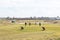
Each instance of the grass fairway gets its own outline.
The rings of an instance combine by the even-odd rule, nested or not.
[[[26,28],[24,25],[16,24],[6,24],[8,25],[5,24],[1,24],[0,27],[0,40],[60,40],[60,25],[58,24],[45,24],[43,25],[47,28],[46,29],[45,31],[40,31],[42,30],[41,27],[40,27],[37,25],[30,25],[32,26],[27,25]],[[24,26],[24,30],[20,30],[20,26]]]

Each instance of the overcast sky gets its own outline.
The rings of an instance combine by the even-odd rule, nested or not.
[[[0,17],[8,17],[6,16],[13,17],[28,17],[33,16],[31,17],[35,16],[39,17],[41,16],[45,16],[48,17],[46,16],[50,17],[52,16],[52,17],[56,16],[54,17],[59,16],[60,16],[60,0],[0,0]]]

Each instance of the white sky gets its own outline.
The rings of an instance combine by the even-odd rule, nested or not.
[[[8,17],[6,16],[13,17],[28,17],[33,16],[31,17],[35,16],[39,17],[42,16],[46,16],[51,17],[52,15],[52,17],[56,16],[60,16],[60,0],[0,0],[0,17]]]

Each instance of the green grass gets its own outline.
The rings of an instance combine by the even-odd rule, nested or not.
[[[3,24],[1,25],[0,26],[0,40],[60,40],[60,25],[58,24],[46,24],[42,25],[45,26],[46,30],[44,31],[42,31],[41,25],[40,27],[37,25],[33,25],[29,26],[29,25],[26,26],[18,24]],[[24,30],[20,30],[21,25],[22,26],[24,27]]]

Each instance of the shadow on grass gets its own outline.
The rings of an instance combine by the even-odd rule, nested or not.
[[[60,38],[56,39],[59,40],[60,40]]]

